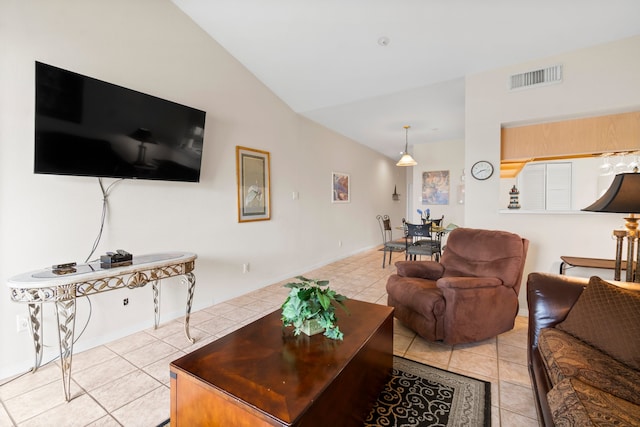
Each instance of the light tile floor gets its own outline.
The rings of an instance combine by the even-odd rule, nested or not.
[[[286,296],[288,289],[282,287],[285,282],[274,284],[240,297],[194,312],[191,317],[191,334],[197,341],[192,345],[186,340],[181,318],[163,324],[156,330],[146,330],[73,356],[72,401],[64,402],[59,364],[52,363],[39,369],[34,375],[30,373],[9,381],[0,381],[0,426],[155,426],[169,417],[169,362],[279,308]],[[395,321],[394,354],[491,382],[492,406],[492,426],[538,426],[526,361],[526,318],[518,317],[514,329],[495,338],[478,343],[452,346],[426,341]],[[388,275],[395,273],[395,267],[381,268],[382,252],[370,250],[306,273],[306,277],[330,280],[330,287],[351,298],[382,304],[386,303],[385,287]],[[395,254],[394,262],[403,256]]]

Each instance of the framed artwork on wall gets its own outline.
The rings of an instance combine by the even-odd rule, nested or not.
[[[350,178],[348,174],[336,172],[332,172],[332,192],[331,199],[332,203],[346,203],[350,202]]]
[[[240,146],[236,146],[237,199],[238,201],[238,222],[244,222],[270,220],[270,156],[269,152]]]
[[[422,205],[449,205],[450,183],[450,179],[449,170],[445,171],[431,171],[423,172],[422,177]]]

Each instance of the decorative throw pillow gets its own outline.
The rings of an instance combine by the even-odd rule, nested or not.
[[[591,345],[596,348],[635,369],[640,370],[640,292],[624,289],[604,281],[598,277],[593,276],[589,283],[563,322],[559,323],[556,327]]]

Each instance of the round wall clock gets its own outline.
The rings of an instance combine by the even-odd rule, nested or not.
[[[494,169],[493,165],[490,162],[482,160],[477,162],[472,166],[471,171],[471,175],[476,179],[481,180],[485,180],[492,176]]]

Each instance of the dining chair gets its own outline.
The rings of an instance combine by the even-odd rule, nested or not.
[[[416,260],[417,256],[428,256],[433,260],[439,261],[441,253],[441,243],[438,234],[434,235],[431,231],[432,223],[428,222],[424,224],[413,224],[405,222],[405,260]]]
[[[377,215],[376,218],[378,221],[382,235],[383,243],[383,259],[382,268],[385,268],[386,257],[387,251],[389,254],[389,260],[388,264],[391,265],[391,260],[393,252],[403,252],[406,248],[406,243],[404,237],[403,239],[393,240],[392,232],[391,221],[388,215]]]
[[[430,232],[435,236],[432,240],[436,241],[432,243],[436,244],[436,242],[439,246],[439,254],[441,257],[443,247],[442,242],[444,235],[446,232],[443,227],[444,223],[444,213],[440,218],[436,219],[434,218],[427,221],[431,223],[431,228]]]
[[[444,218],[444,213],[441,218],[437,219],[429,219],[428,222],[430,222],[434,225],[432,226],[441,227],[442,227],[443,222]]]

